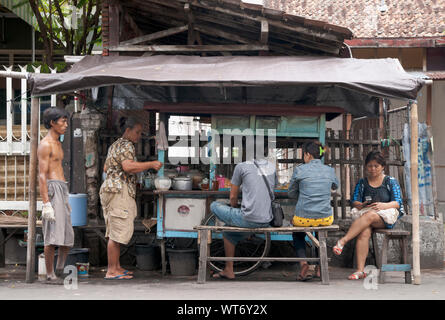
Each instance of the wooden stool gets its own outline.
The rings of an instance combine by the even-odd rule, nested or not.
[[[372,236],[372,241],[375,253],[377,266],[380,270],[379,279],[379,283],[385,283],[385,272],[396,271],[400,271],[405,272],[405,283],[410,284],[411,282],[411,264],[408,263],[408,245],[407,241],[410,234],[409,231],[386,229],[374,229]],[[387,257],[389,240],[399,240],[400,245],[402,253],[402,264],[387,264]],[[376,238],[377,233],[385,235],[384,236],[381,250],[378,250]]]

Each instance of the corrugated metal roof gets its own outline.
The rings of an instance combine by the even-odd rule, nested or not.
[[[6,7],[27,23],[32,26],[36,26],[36,20],[29,3],[25,2],[21,0],[0,0],[0,4]]]

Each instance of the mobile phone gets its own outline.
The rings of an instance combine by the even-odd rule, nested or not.
[[[364,204],[367,206],[371,204],[372,202],[372,197],[370,196],[365,196],[365,200]]]

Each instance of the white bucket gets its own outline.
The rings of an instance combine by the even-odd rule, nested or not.
[[[46,271],[45,258],[44,253],[41,253],[38,257],[38,279],[41,280],[46,280],[46,276],[47,272]]]

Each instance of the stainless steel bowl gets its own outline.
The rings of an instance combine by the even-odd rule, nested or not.
[[[173,179],[173,185],[172,185],[174,190],[179,190],[183,191],[192,190],[192,178],[188,177],[177,177]]]

